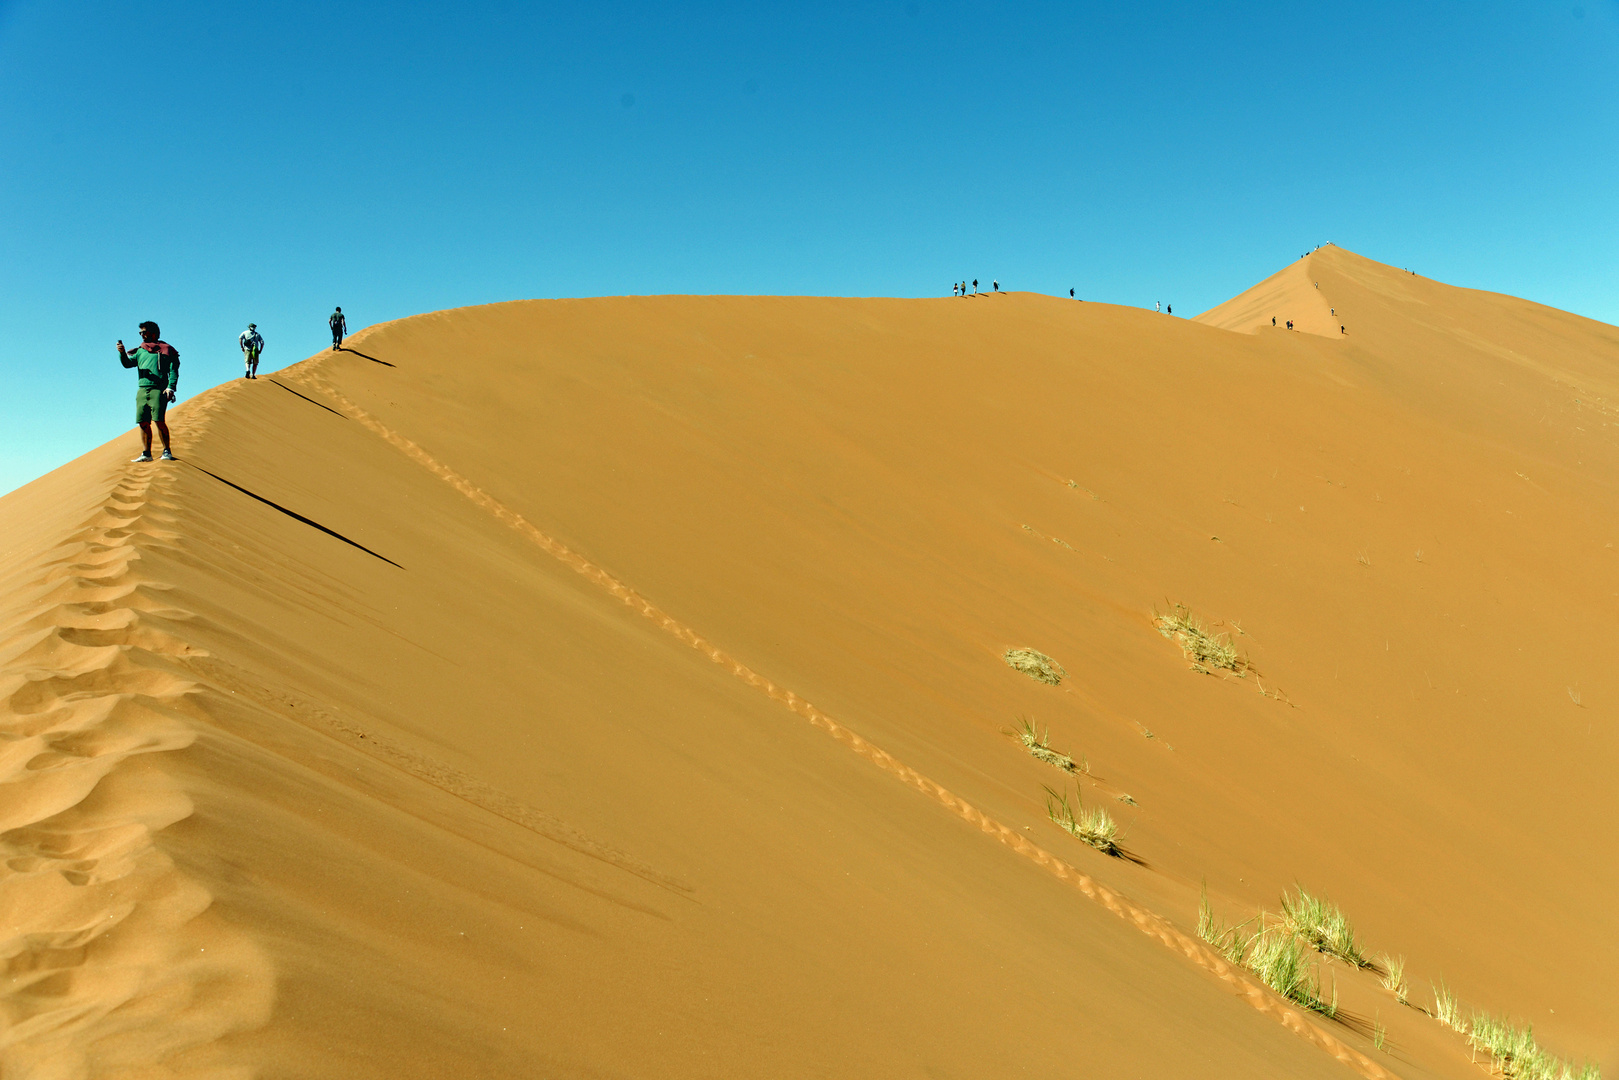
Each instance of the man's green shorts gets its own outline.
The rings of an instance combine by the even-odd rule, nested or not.
[[[141,387],[137,390],[136,405],[136,423],[164,422],[166,417],[167,399],[165,389]]]

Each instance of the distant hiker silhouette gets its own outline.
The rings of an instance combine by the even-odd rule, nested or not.
[[[977,295],[978,286],[979,284],[978,279],[973,279],[972,283],[973,291],[973,295]]]
[[[1273,329],[1276,325],[1276,321],[1275,317],[1272,317],[1272,323]]]
[[[1329,308],[1329,313],[1334,316],[1335,316],[1335,308]]]
[[[1341,324],[1340,329],[1341,334],[1346,334],[1347,332],[1345,326]]]
[[[1294,325],[1292,320],[1288,320],[1286,324],[1286,329],[1292,330]]]
[[[998,292],[999,288],[998,284],[998,280],[992,281],[992,291]]]
[[[1073,298],[1075,297],[1075,291],[1072,287],[1070,290],[1070,297]]]
[[[1172,315],[1172,304],[1170,305],[1166,305],[1166,313]]]
[[[329,325],[331,329],[333,341],[332,350],[339,349],[346,334],[346,321],[339,305],[329,319]]]
[[[251,379],[256,379],[256,371],[261,353],[264,347],[264,341],[262,337],[256,330],[256,324],[250,322],[247,329],[239,337],[239,345],[244,355],[245,367],[244,378]]]
[[[156,423],[163,445],[162,460],[174,460],[170,447],[170,433],[166,423],[166,407],[175,400],[180,360],[178,351],[160,339],[160,330],[156,322],[146,321],[138,325],[142,343],[132,354],[127,352],[121,339],[116,345],[122,367],[138,369],[138,385],[136,399],[136,420],[141,430],[143,449],[141,455],[132,460],[136,462],[150,462],[152,441],[151,424]]]
[[[1155,301],[1155,312],[1162,312],[1162,301]]]

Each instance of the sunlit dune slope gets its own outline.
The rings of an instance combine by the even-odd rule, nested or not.
[[[1319,249],[1314,257],[1302,257],[1247,291],[1195,317],[1194,321],[1223,329],[1246,333],[1275,329],[1286,330],[1291,322],[1293,331],[1333,337],[1347,333],[1347,325],[1338,318],[1335,305],[1321,292],[1319,280],[1311,274],[1319,271],[1325,261]],[[1335,249],[1327,248],[1328,258]],[[1378,265],[1379,272],[1388,270]]]
[[[1244,921],[1296,883],[1343,906],[1370,952],[1404,957],[1414,1006],[1443,978],[1466,1006],[1530,1023],[1542,1048],[1618,1072],[1618,714],[1613,611],[1619,592],[1619,330],[1520,300],[1452,288],[1327,247],[1224,306],[1223,328],[1142,311],[1021,294],[928,300],[672,297],[510,303],[420,316],[363,330],[344,350],[200,396],[172,414],[179,464],[132,465],[126,436],[0,501],[4,622],[6,1034],[0,1065],[7,1077],[1481,1076],[1462,1038],[1341,962],[1320,969],[1342,998],[1337,1022],[1289,1004],[1196,941],[1200,887],[1227,922]],[[1199,674],[1152,620],[1178,603],[1232,637],[1252,668]],[[1088,848],[1048,820],[1046,787],[1112,813],[1131,861]],[[1320,301],[1349,334],[1271,332],[1265,307],[1280,295]],[[1027,718],[1089,771],[1069,775],[1029,755],[1012,733]],[[1039,649],[1067,672],[1053,687],[1005,664],[1008,648]]]

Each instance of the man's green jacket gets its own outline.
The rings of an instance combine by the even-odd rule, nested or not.
[[[120,360],[125,368],[138,368],[140,389],[173,390],[177,388],[180,360],[178,351],[164,341],[143,343]]]

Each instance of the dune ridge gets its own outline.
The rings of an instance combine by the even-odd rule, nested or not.
[[[0,649],[0,691],[7,717],[0,817],[0,922],[7,975],[0,1068],[6,1075],[52,1077],[104,1076],[158,1059],[172,1062],[164,1077],[247,1075],[220,1069],[210,1047],[225,1035],[266,1022],[272,1008],[273,986],[267,959],[248,935],[209,916],[211,892],[164,853],[154,836],[192,814],[191,802],[163,765],[164,757],[189,747],[195,735],[186,700],[196,687],[172,663],[193,650],[175,632],[188,616],[165,603],[165,586],[134,571],[140,559],[138,539],[174,539],[173,521],[164,511],[160,480],[118,469],[96,478],[109,492],[66,539],[25,559],[13,550],[6,585],[12,602]]]

